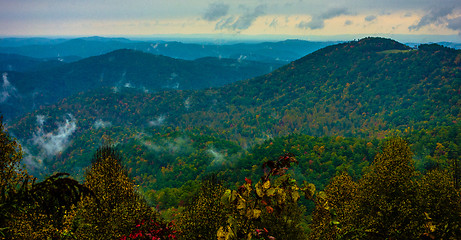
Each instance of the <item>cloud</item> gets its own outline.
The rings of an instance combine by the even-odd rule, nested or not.
[[[370,22],[376,19],[376,16],[372,15],[367,16],[365,17],[365,21]]]
[[[2,86],[2,90],[0,94],[0,103],[4,103],[5,102],[12,96],[17,96],[17,90],[8,80],[8,75],[7,73],[3,73],[2,76],[3,82]]]
[[[346,20],[344,24],[346,26],[351,25],[353,22],[350,20]]]
[[[346,8],[332,8],[319,15],[314,15],[311,20],[312,21],[306,22],[308,21],[301,21],[297,26],[298,28],[303,29],[309,29],[313,30],[318,29],[323,29],[324,27],[324,21],[339,16],[347,14],[348,12]]]
[[[309,22],[305,21],[301,21],[297,26],[298,28],[303,29],[311,29],[313,30],[318,29],[322,29],[324,26],[324,21],[319,19],[313,19]]]
[[[420,29],[425,26],[430,25],[432,24],[437,25],[443,24],[447,22],[447,16],[451,14],[453,11],[453,7],[443,6],[445,7],[435,7],[430,10],[427,14],[423,16],[417,24],[409,26],[409,30],[412,31],[416,31]]]
[[[450,29],[457,31],[459,31],[460,36],[461,34],[461,16],[459,16],[459,17],[447,20],[448,25],[446,26]]]
[[[332,8],[320,15],[320,18],[325,20],[328,19],[329,19],[346,14],[348,13],[347,9],[345,8]]]
[[[46,133],[43,128],[45,121],[45,116],[39,114],[36,118],[38,129],[34,135],[32,139],[33,143],[41,148],[40,155],[44,157],[50,157],[55,155],[61,152],[69,145],[70,137],[76,129],[76,121],[71,114],[67,114],[66,118],[64,123],[58,123],[58,129],[55,131]]]
[[[236,18],[236,17],[232,16],[223,19],[216,24],[215,29],[219,30],[226,29],[237,31],[239,31],[247,29],[251,26],[258,17],[264,15],[265,13],[266,5],[259,5],[252,11],[248,11],[244,14]]]
[[[226,16],[229,10],[229,5],[221,3],[211,3],[208,7],[208,8],[202,17],[204,20],[211,21],[215,21],[221,18],[222,17]]]

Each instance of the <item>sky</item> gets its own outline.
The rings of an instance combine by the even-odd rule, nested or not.
[[[423,37],[437,36],[439,41],[447,40],[461,42],[461,0],[285,0],[223,0],[219,1],[209,0],[0,0],[0,36],[127,36],[190,35],[188,34],[243,37],[248,36],[300,36],[306,38],[318,38],[333,39],[339,36],[372,36],[381,35],[385,36],[400,35]]]

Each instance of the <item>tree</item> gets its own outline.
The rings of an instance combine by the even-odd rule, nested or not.
[[[369,238],[381,239],[385,237],[395,239],[413,239],[418,238],[417,230],[422,219],[422,215],[417,212],[417,187],[414,180],[417,175],[415,170],[411,152],[407,143],[401,138],[393,137],[384,143],[381,153],[377,154],[369,170],[358,183],[358,194],[357,198],[358,204],[358,217],[362,221],[355,227],[367,233]]]
[[[15,202],[18,207],[12,211],[13,218],[8,223],[9,230],[8,235],[8,239],[65,239],[67,234],[63,231],[66,219],[66,214],[79,202],[81,198],[92,194],[90,190],[75,180],[69,177],[69,174],[63,173],[57,173],[47,178],[43,181],[38,183],[34,182],[31,186],[24,189],[20,194],[15,197]]]
[[[361,220],[356,218],[357,204],[357,183],[345,172],[342,173],[334,177],[326,187],[324,192],[319,192],[315,200],[315,204],[316,206],[312,218],[313,223],[310,227],[311,229],[311,233],[310,237],[313,239],[336,239],[345,234],[354,230],[354,223]]]
[[[300,191],[304,191],[306,198],[311,199],[313,194],[312,185],[305,183],[303,187],[298,187],[296,180],[290,177],[286,172],[292,163],[298,163],[293,154],[287,153],[275,160],[268,161],[263,164],[263,168],[266,172],[254,186],[251,180],[246,178],[246,183],[241,186],[236,190],[226,190],[222,197],[222,200],[229,210],[227,225],[221,226],[217,233],[218,239],[250,239],[254,238],[259,239],[305,239],[304,230],[301,225],[303,221],[303,209],[297,204],[300,197]]]
[[[420,207],[420,213],[424,213],[425,221],[423,225],[425,229],[423,235],[431,237],[434,239],[455,239],[459,236],[461,236],[461,195],[460,191],[456,189],[454,181],[450,176],[449,171],[436,169],[429,172],[418,181],[418,199]]]
[[[94,193],[94,197],[86,197],[78,204],[73,221],[75,228],[70,230],[79,238],[90,239],[118,239],[128,236],[134,232],[150,231],[150,229],[140,229],[139,227],[145,222],[152,222],[157,223],[157,216],[144,200],[137,192],[133,181],[129,178],[125,169],[121,164],[121,158],[116,152],[113,147],[107,146],[99,149],[96,153],[92,161],[91,167],[87,170],[84,185]],[[145,224],[146,228],[152,227],[152,224]]]
[[[226,223],[227,217],[226,218],[227,211],[225,207],[221,202],[221,197],[225,190],[224,186],[217,180],[215,175],[212,176],[202,181],[200,190],[195,198],[185,209],[181,214],[178,224],[180,227],[180,239],[212,239],[216,238],[216,233],[220,227]]]
[[[411,152],[407,144],[403,139],[394,137],[385,142],[381,153],[377,154],[373,163],[361,179],[354,182],[348,175],[344,173],[335,177],[326,188],[324,194],[318,194],[315,210],[314,209],[311,237],[315,239],[454,239],[461,234],[461,195],[448,171],[432,170],[422,177],[415,170]]]
[[[27,172],[24,166],[21,164],[22,154],[21,146],[8,134],[3,124],[3,117],[0,117],[0,236],[4,235],[7,229],[6,224],[13,217],[11,213],[15,211],[19,208],[19,204],[16,200],[31,183],[32,177]]]
[[[69,174],[63,173],[56,174],[45,179],[44,181],[36,183],[34,178],[29,175],[24,167],[21,163],[22,155],[21,146],[5,132],[2,120],[0,117],[0,186],[1,190],[0,195],[0,236],[10,239],[33,239],[60,238],[63,225],[63,220],[65,213],[85,195],[89,195],[90,191],[76,181],[68,177]]]

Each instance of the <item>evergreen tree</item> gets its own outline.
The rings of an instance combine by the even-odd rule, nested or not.
[[[133,232],[137,230],[143,230],[135,227],[147,221],[157,222],[156,215],[143,199],[136,191],[134,183],[128,176],[126,171],[121,164],[121,159],[112,147],[103,147],[98,150],[93,159],[91,167],[87,170],[84,184],[94,193],[95,197],[86,197],[78,204],[74,219],[74,223],[77,228],[73,230],[78,238],[89,239],[119,239],[124,236],[128,236]]]

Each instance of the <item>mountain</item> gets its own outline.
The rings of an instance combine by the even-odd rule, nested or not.
[[[202,90],[167,90],[149,94],[129,87],[117,92],[107,87],[74,95],[9,123],[11,133],[21,141],[33,158],[27,160],[30,165],[53,172],[62,169],[78,172],[86,166],[96,148],[106,141],[117,142],[127,157],[127,162],[137,179],[143,179],[159,187],[157,180],[169,175],[185,181],[193,179],[210,168],[214,158],[224,157],[229,160],[228,165],[235,166],[234,159],[257,143],[267,143],[261,150],[270,145],[271,139],[292,134],[308,134],[318,136],[346,136],[381,138],[393,132],[409,132],[436,129],[442,133],[447,126],[455,133],[460,128],[461,51],[434,44],[420,45],[417,50],[389,39],[375,38],[366,38],[360,40],[326,47],[265,75],[220,87]],[[304,160],[309,152],[299,150]],[[141,175],[136,166],[144,166]],[[345,148],[357,149],[352,143]],[[254,166],[242,163],[245,169]],[[289,145],[294,148],[303,144]],[[370,144],[363,143],[361,148]],[[177,154],[188,154],[182,157]],[[371,142],[371,146],[378,144]]]
[[[122,38],[112,38],[90,37],[64,40],[60,39],[50,39],[47,43],[46,39],[0,39],[0,53],[17,54],[37,58],[60,58],[67,61],[68,56],[77,56],[81,58],[86,58],[103,54],[120,49],[130,49],[177,58],[189,60],[194,60],[198,58],[209,57],[228,58],[270,62],[273,63],[288,63],[316,50],[329,45],[334,44],[334,42],[313,42],[298,40],[289,40],[278,42],[268,42],[253,44],[246,43],[225,45],[203,44],[184,43],[172,41],[134,41]]]
[[[50,104],[76,93],[102,87],[113,87],[115,92],[121,88],[136,88],[145,91],[158,91],[164,89],[198,89],[219,86],[267,73],[281,66],[280,65],[241,60],[210,58],[204,58],[193,61],[183,60],[131,50],[123,49],[99,56],[92,57],[68,64],[58,64],[55,68],[48,67],[38,71],[20,72],[6,72],[3,76],[4,84],[8,84],[11,88],[3,90],[5,98],[0,101],[0,110],[9,118],[19,115],[44,105]]]

